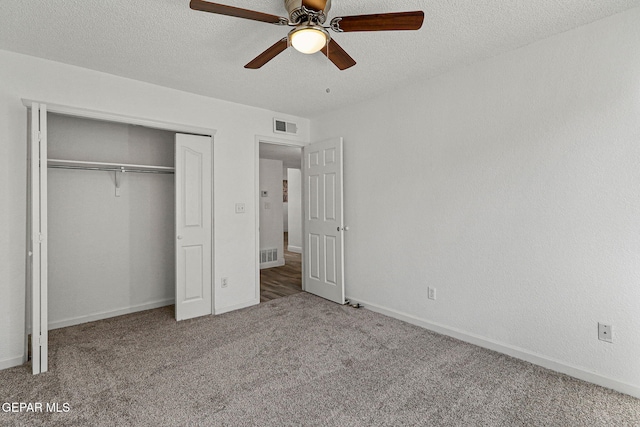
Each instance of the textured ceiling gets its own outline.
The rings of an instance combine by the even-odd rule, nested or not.
[[[264,159],[279,160],[283,161],[283,166],[287,168],[301,169],[302,159],[302,150],[300,147],[283,145],[264,143],[259,143],[259,158]]]
[[[357,102],[401,84],[409,84],[413,80],[441,74],[450,68],[482,60],[573,28],[640,5],[640,0],[334,0],[329,17],[371,13],[424,10],[425,22],[420,31],[332,34],[336,40],[357,62],[357,66],[341,72],[321,54],[304,55],[290,48],[259,70],[245,70],[244,65],[287,33],[288,28],[252,21],[190,10],[187,0],[29,0],[1,0],[0,5],[0,48],[217,98],[310,118],[336,106]],[[286,16],[283,1],[218,0],[222,3],[281,16]]]

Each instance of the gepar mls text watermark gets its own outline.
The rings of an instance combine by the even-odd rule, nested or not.
[[[4,402],[2,405],[2,412],[9,413],[67,413],[71,411],[71,407],[69,403],[65,402],[64,403],[54,402]]]

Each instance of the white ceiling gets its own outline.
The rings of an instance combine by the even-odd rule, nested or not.
[[[266,143],[259,143],[259,158],[264,159],[279,160],[283,161],[283,166],[286,168],[301,169],[302,161],[302,150],[300,147],[283,145]]]
[[[304,55],[290,48],[259,70],[246,70],[242,66],[288,33],[288,28],[252,21],[190,10],[188,0],[29,0],[2,0],[0,4],[0,49],[14,51],[212,97],[311,118],[333,107],[360,101],[413,80],[438,75],[454,67],[482,60],[573,28],[640,5],[640,0],[335,0],[329,17],[374,13],[420,10],[425,11],[425,23],[420,31],[333,34],[336,40],[357,62],[357,66],[341,72],[321,54]],[[247,0],[218,0],[219,3],[285,16],[284,0],[251,1]]]

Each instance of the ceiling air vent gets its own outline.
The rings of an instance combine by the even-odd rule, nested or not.
[[[283,120],[277,119],[274,118],[274,132],[276,133],[297,134],[297,126],[295,123],[287,122]]]

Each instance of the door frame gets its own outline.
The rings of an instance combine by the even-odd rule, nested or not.
[[[256,301],[260,302],[260,211],[260,182],[259,151],[260,143],[297,147],[301,149],[301,161],[303,161],[303,157],[302,148],[310,142],[289,140],[268,136],[256,135],[255,140],[254,152],[255,168],[254,174],[255,180],[254,186],[255,208],[255,259],[255,295]],[[304,193],[304,184],[302,187],[302,213],[303,219],[305,214]],[[302,265],[302,290],[305,291],[305,286],[304,265]],[[301,172],[304,165],[301,163]],[[302,225],[304,234],[304,221]],[[304,254],[304,246],[302,249]]]
[[[165,130],[178,133],[184,133],[207,136],[211,138],[213,152],[216,129],[207,128],[140,117],[119,114],[79,107],[58,104],[23,98],[22,103],[29,111],[34,106],[43,107],[47,114],[52,113],[75,117],[133,125],[143,126],[154,129]],[[27,321],[38,318],[42,321],[48,318],[47,295],[48,285],[45,279],[44,290],[40,289],[40,308],[39,313],[31,313],[31,319],[27,318]],[[212,247],[212,278],[215,277],[215,238],[215,229],[213,226],[211,231]],[[44,360],[44,365],[34,366],[32,370],[34,374],[47,372],[46,354]],[[211,303],[212,313],[215,314],[215,283],[212,279],[212,299]],[[41,240],[44,250],[45,255],[48,238],[45,227]],[[27,323],[24,330],[25,336],[32,332],[32,323]],[[30,287],[35,285],[28,280],[26,284],[27,288],[27,295],[33,298]],[[32,311],[33,301],[27,300],[26,312]],[[214,219],[215,193],[212,205],[211,221],[215,224]],[[32,212],[32,202],[29,200],[28,215]],[[48,344],[44,342],[43,348],[48,351]],[[37,213],[39,220],[41,213],[40,207]],[[46,205],[44,217],[46,221]],[[39,169],[44,169],[41,163]],[[35,123],[31,123],[32,129]],[[35,164],[32,158],[31,163]],[[33,236],[28,236],[29,240]],[[30,219],[34,221],[35,217]]]

